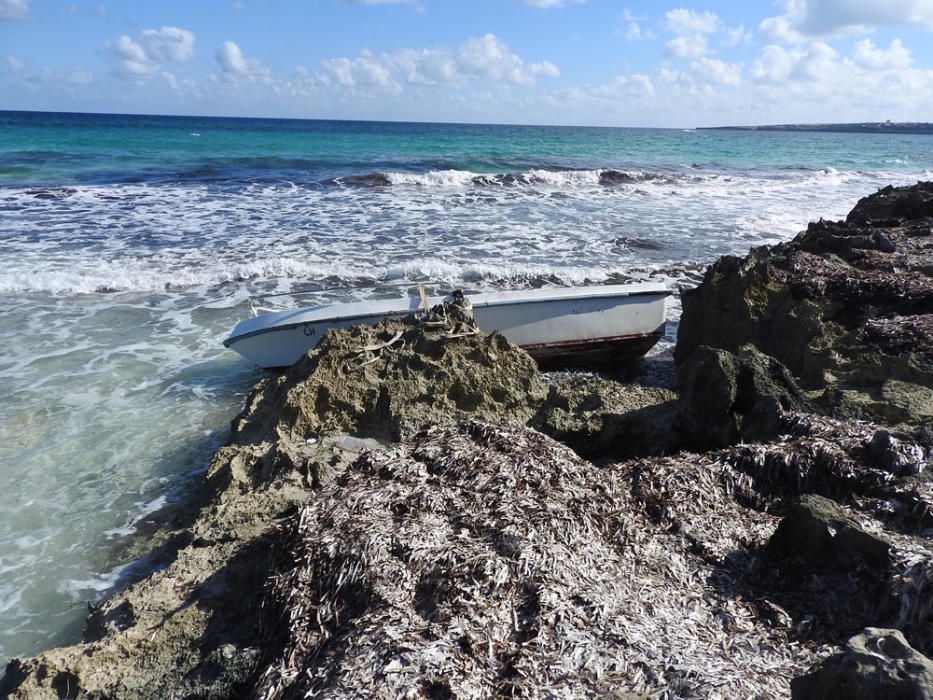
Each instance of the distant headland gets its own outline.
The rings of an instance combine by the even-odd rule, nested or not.
[[[904,134],[933,134],[933,123],[915,122],[887,122],[872,122],[833,124],[790,124],[776,125],[701,127],[697,130],[735,130],[768,131],[828,132],[847,133],[881,133]]]

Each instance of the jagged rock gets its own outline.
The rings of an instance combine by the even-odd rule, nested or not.
[[[617,459],[664,454],[673,450],[675,439],[672,427],[676,406],[676,393],[667,389],[620,383],[604,379],[571,379],[550,385],[548,396],[531,423],[533,427],[567,445],[580,455],[589,459]]]
[[[860,200],[846,218],[847,223],[856,224],[883,224],[905,220],[928,218],[933,217],[933,182],[920,182],[913,187],[898,187],[888,186],[871,195]]]
[[[269,435],[273,429],[279,439],[288,434],[299,445],[309,437],[332,433],[344,433],[391,442],[416,432],[425,423],[471,416],[489,420],[506,419],[527,422],[548,393],[533,359],[499,334],[482,333],[452,338],[444,328],[427,327],[411,316],[326,334],[317,347],[297,362],[284,376],[266,383],[249,401],[253,405],[271,407],[271,412],[255,411],[233,423],[236,435]]]
[[[791,508],[769,541],[768,546],[772,554],[795,561],[801,568],[810,571],[820,571],[836,569],[853,570],[862,562],[878,571],[886,571],[889,565],[890,546],[888,542],[864,531],[857,522],[834,502],[824,497],[809,494],[803,496],[797,505]]]
[[[753,345],[741,347],[737,354],[701,345],[678,369],[678,383],[681,392],[678,410],[678,426],[684,440],[700,447],[718,447],[730,445],[741,439],[748,442],[760,442],[777,436],[780,430],[780,418],[787,411],[805,412],[812,409],[812,404],[798,387],[793,377],[780,362],[759,352]]]
[[[933,662],[910,646],[900,631],[895,629],[866,628],[863,632],[851,638],[843,652],[830,657],[822,662],[808,674],[794,679],[791,684],[791,697],[797,700],[874,700],[882,698],[893,700],[933,700]]]
[[[891,425],[920,426],[933,423],[933,230],[930,211],[933,183],[920,183],[914,187],[888,188],[859,202],[845,222],[815,222],[790,243],[754,249],[745,258],[725,257],[710,266],[700,286],[684,293],[675,359],[679,366],[686,362],[698,347],[706,345],[734,352],[749,343],[786,365],[806,391],[824,391],[820,402],[824,409],[842,418],[870,419]]]

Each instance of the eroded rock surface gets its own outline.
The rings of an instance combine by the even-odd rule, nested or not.
[[[601,378],[571,378],[551,385],[546,399],[537,412],[531,423],[534,428],[571,447],[577,454],[592,460],[618,459],[665,454],[672,451],[679,440],[673,429],[677,395],[672,390],[635,384],[625,384]]]
[[[874,700],[881,698],[896,700],[933,700],[933,661],[912,648],[899,630],[868,628],[849,640],[844,651],[825,660],[813,672],[792,681],[792,697],[796,700],[821,700],[827,698],[844,698],[850,700]]]
[[[681,388],[678,410],[678,427],[681,439],[691,446],[702,448],[724,447],[740,441],[760,442],[775,438],[781,429],[781,417],[788,412],[806,412],[813,409],[812,403],[799,388],[795,379],[781,363],[759,351],[753,345],[744,345],[735,353],[707,346],[699,346],[678,368],[678,384]]]
[[[735,352],[748,343],[785,365],[806,390],[820,391],[823,408],[839,417],[869,419],[892,425],[924,426],[933,423],[933,183],[920,183],[913,187],[887,188],[860,201],[845,222],[818,221],[789,243],[755,249],[745,258],[727,256],[712,264],[699,288],[685,293],[676,356],[680,366],[702,345]]]

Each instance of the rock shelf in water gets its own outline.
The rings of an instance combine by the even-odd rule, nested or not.
[[[585,377],[543,381],[530,357],[498,335],[473,332],[465,315],[454,330],[409,319],[332,333],[284,375],[261,381],[232,425],[231,442],[215,454],[202,487],[186,507],[169,514],[155,556],[160,569],[92,609],[82,643],[10,662],[0,692],[19,698],[429,697],[820,697],[826,687],[846,687],[851,698],[904,689],[929,698],[933,647],[933,493],[930,464],[933,184],[910,188],[889,188],[861,201],[845,222],[814,224],[792,242],[714,263],[698,289],[686,294],[677,353],[679,392]]]

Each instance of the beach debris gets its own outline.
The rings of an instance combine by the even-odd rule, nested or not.
[[[283,553],[269,603],[268,648],[280,647],[267,664],[256,693],[262,698],[332,697],[398,697],[410,692],[423,697],[603,697],[616,691],[671,697],[782,696],[791,680],[823,655],[807,646],[786,644],[786,631],[760,622],[754,605],[730,591],[734,561],[742,561],[743,543],[764,541],[777,518],[742,508],[730,492],[728,481],[701,456],[634,461],[600,468],[580,459],[563,445],[520,425],[474,422],[429,426],[404,444],[363,455],[338,481],[321,491],[283,528]]]

